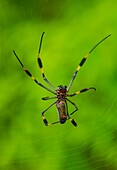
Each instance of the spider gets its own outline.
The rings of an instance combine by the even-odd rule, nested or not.
[[[64,124],[67,121],[65,120],[70,120],[72,124],[73,124],[76,128],[77,124],[73,118],[70,116],[73,114],[78,110],[78,108],[75,103],[68,99],[70,97],[72,97],[78,94],[85,92],[89,90],[96,90],[96,88],[92,87],[88,88],[85,88],[72,94],[69,94],[69,91],[76,76],[79,71],[85,62],[92,51],[101,43],[108,38],[111,34],[110,34],[97,43],[86,55],[80,62],[76,70],[73,75],[71,80],[67,88],[67,86],[60,85],[56,88],[52,85],[46,77],[44,71],[41,58],[40,59],[40,54],[42,43],[43,37],[45,32],[43,32],[41,37],[40,42],[38,53],[38,59],[37,57],[38,63],[38,64],[40,68],[42,75],[43,78],[46,82],[51,88],[51,89],[47,87],[41,83],[36,79],[33,76],[24,66],[20,60],[18,56],[14,50],[13,51],[14,54],[25,72],[29,77],[31,77],[34,82],[51,93],[55,95],[56,96],[49,97],[45,97],[41,99],[43,100],[58,99],[54,102],[44,110],[41,114],[42,114],[42,118],[45,125],[48,126],[58,123]],[[49,108],[53,106],[55,104],[58,111],[59,119],[58,121],[52,123],[48,123],[47,119],[45,117],[45,113]],[[76,109],[69,114],[68,111],[68,106],[67,102],[71,103],[74,107]]]

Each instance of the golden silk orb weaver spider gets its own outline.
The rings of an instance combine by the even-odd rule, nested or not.
[[[85,88],[72,94],[69,94],[69,91],[76,76],[79,71],[87,59],[90,54],[94,49],[111,35],[112,34],[110,34],[97,43],[86,55],[80,62],[76,70],[73,75],[71,80],[67,88],[67,86],[60,85],[56,88],[52,85],[46,77],[44,71],[41,58],[40,59],[40,54],[42,43],[43,37],[45,32],[43,32],[41,38],[38,53],[38,59],[37,57],[38,64],[40,68],[42,75],[43,78],[46,82],[51,88],[51,89],[47,87],[41,83],[36,79],[33,76],[24,66],[20,60],[18,56],[14,50],[13,51],[14,54],[25,72],[29,77],[31,77],[34,82],[38,85],[45,89],[51,93],[55,95],[56,96],[49,97],[45,97],[41,99],[43,100],[58,99],[54,102],[44,110],[41,114],[42,114],[42,118],[45,125],[48,126],[58,123],[64,124],[67,121],[65,120],[70,120],[73,125],[76,126],[77,126],[77,124],[73,118],[70,116],[73,114],[78,110],[78,108],[75,103],[68,99],[70,97],[72,97],[78,94],[85,92],[89,90],[97,90],[93,87],[87,88]],[[48,123],[48,122],[44,115],[47,110],[53,106],[54,105],[56,105],[57,111],[58,109],[59,120],[55,122],[51,123]],[[76,109],[69,114],[68,111],[68,107],[67,102],[71,103],[74,107]]]

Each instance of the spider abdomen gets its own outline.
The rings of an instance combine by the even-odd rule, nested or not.
[[[64,100],[58,100],[56,104],[57,109],[59,114],[59,119],[61,124],[65,123],[65,122],[67,118],[66,109],[66,105]]]

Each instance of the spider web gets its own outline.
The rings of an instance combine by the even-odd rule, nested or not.
[[[83,67],[75,80],[71,89],[71,93],[86,87],[93,85],[97,88],[97,92],[88,92],[70,99],[78,105],[79,111],[72,116],[78,124],[77,128],[73,127],[69,120],[63,125],[58,124],[50,127],[44,127],[40,113],[54,101],[42,101],[40,97],[51,96],[51,94],[37,86],[24,74],[13,55],[11,51],[16,50],[21,60],[24,64],[41,82],[47,86],[45,82],[42,80],[40,71],[35,60],[39,43],[39,38],[44,30],[46,32],[43,43],[41,54],[45,72],[48,78],[56,87],[61,84],[68,85],[74,72],[82,58],[90,49],[99,40],[112,31],[116,35],[116,25],[114,25],[116,17],[116,9],[113,4],[117,2],[111,1],[96,2],[92,1],[73,1],[69,0],[63,1],[54,1],[50,0],[27,2],[21,0],[17,1],[1,0],[1,24],[2,40],[0,49],[0,68],[1,73],[0,77],[1,81],[0,113],[0,148],[1,152],[0,157],[0,169],[7,170],[14,169],[26,169],[30,170],[34,169],[47,170],[45,169],[57,170],[61,169],[68,170],[73,170],[77,169],[84,170],[117,170],[117,117],[116,70],[116,64],[114,39],[106,41],[90,56],[87,62]],[[58,120],[55,105],[46,114],[47,120],[51,122]],[[69,105],[69,112],[73,111],[73,107]],[[113,13],[109,12],[110,8],[113,9]],[[113,47],[109,45],[113,42]],[[107,60],[105,61],[105,55]]]

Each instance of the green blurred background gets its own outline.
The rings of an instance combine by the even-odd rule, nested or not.
[[[117,170],[117,59],[116,52],[117,22],[117,1],[113,0],[100,0],[96,1],[80,0],[37,0],[30,1],[18,0],[0,0],[0,170],[90,170]],[[43,40],[43,44],[41,52],[45,73],[50,82],[56,87],[61,84],[68,85],[74,72],[80,61],[94,45],[111,32],[112,36],[105,41],[91,54],[83,67],[77,76],[70,91],[72,93],[86,87],[96,87],[97,91],[90,91],[73,97],[71,100],[77,104],[79,111],[72,116],[78,124],[77,129],[68,120],[64,125],[58,124],[48,127],[43,124],[41,116],[41,112],[54,101],[42,101],[41,97],[52,96],[49,92],[38,86],[25,74],[12,52],[14,49],[23,63],[39,81],[46,85],[41,75],[37,62],[37,55],[40,37],[43,31],[46,32]],[[46,114],[47,119],[50,123],[59,119],[54,105]],[[70,104],[69,106],[69,113],[74,109]]]

